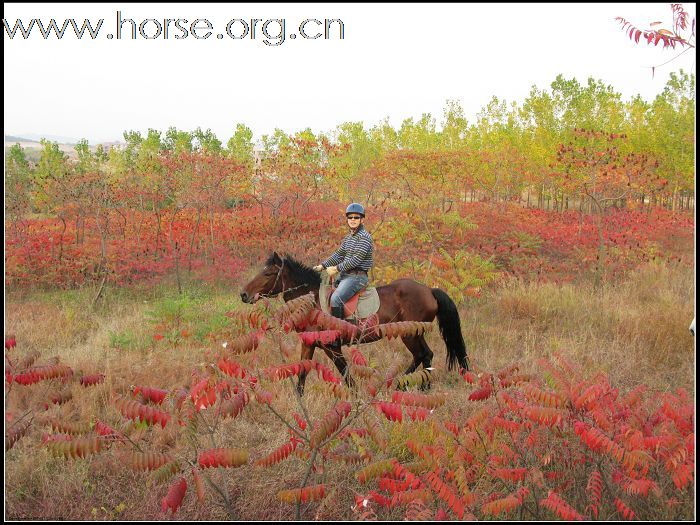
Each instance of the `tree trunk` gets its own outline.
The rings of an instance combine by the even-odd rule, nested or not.
[[[63,224],[63,229],[60,235],[60,245],[58,261],[60,265],[62,260],[62,256],[63,236],[65,232],[67,227],[66,222],[63,216],[59,216]]]
[[[154,259],[158,258],[159,249],[159,245],[161,226],[161,218],[160,211],[156,211],[157,222],[156,243],[154,255]]]
[[[606,261],[605,250],[605,243],[603,233],[603,227],[602,223],[604,211],[600,203],[589,195],[591,199],[591,206],[595,205],[597,209],[598,213],[595,213],[595,222],[598,235],[599,244],[598,245],[598,263],[594,277],[594,286],[596,289],[600,287],[605,280]]]
[[[188,273],[191,274],[192,260],[193,249],[195,238],[197,233],[201,218],[201,211],[202,211],[201,207],[198,207],[197,212],[197,221],[195,226],[193,230],[190,244],[188,258]]]
[[[136,225],[136,245],[140,251],[141,232],[142,226],[146,215],[141,208],[138,212],[139,216],[137,220],[135,221]]]
[[[141,230],[142,226],[146,215],[143,204],[143,196],[139,195],[139,206],[138,210],[139,214],[138,220],[136,222],[137,226],[136,235],[136,242],[140,250],[140,244],[141,236],[140,238]]]
[[[107,240],[109,229],[109,218],[108,216],[103,228],[101,221],[101,209],[99,206],[95,214],[96,226],[100,235],[100,241],[101,255],[99,264],[97,270],[97,279],[102,275],[103,280],[97,295],[93,301],[93,306],[100,296],[107,276],[105,270],[105,266],[107,255]]]
[[[118,209],[114,207],[115,210],[120,216],[123,220],[122,229],[122,236],[123,240],[126,240],[126,236],[125,231],[126,233],[127,220],[126,216]]]
[[[182,291],[181,281],[179,271],[179,265],[178,246],[177,242],[173,242],[173,225],[178,211],[177,207],[173,212],[172,218],[170,222],[169,227],[168,239],[172,253],[174,258],[176,275],[177,282],[178,288],[178,294],[181,295]]]
[[[213,218],[213,214],[210,209],[208,211],[210,231],[211,258],[211,263],[214,264],[215,260],[215,244],[214,237]]]
[[[672,199],[671,204],[671,210],[675,212],[677,209],[677,203],[678,187],[677,184],[674,188],[672,197],[670,198]]]

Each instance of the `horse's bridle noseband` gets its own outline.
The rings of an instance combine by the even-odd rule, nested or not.
[[[281,276],[282,272],[284,268],[285,260],[286,259],[282,258],[282,263],[273,284],[268,292],[264,294],[260,294],[261,297],[269,297],[272,292],[274,289]],[[282,289],[280,293],[284,293],[284,281],[282,277]]]

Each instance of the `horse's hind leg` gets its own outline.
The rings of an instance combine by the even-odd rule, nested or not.
[[[431,368],[432,364],[433,353],[426,341],[423,335],[417,337],[423,348],[423,352],[422,363],[425,370]]]
[[[425,369],[430,368],[432,360],[433,353],[422,335],[421,336],[401,337],[404,343],[412,353],[414,358],[413,362],[406,371],[405,374],[409,374],[413,372],[422,364]],[[429,382],[420,386],[421,390],[425,390],[431,387]]]
[[[423,335],[418,337],[418,338],[423,348],[423,354],[422,363],[425,370],[432,368],[432,363],[433,353],[429,346],[425,340]],[[426,390],[430,389],[431,383],[429,382],[421,386],[421,390]]]
[[[403,336],[402,340],[413,356],[413,363],[406,369],[405,374],[409,374],[415,371],[423,361],[424,357],[424,347],[420,340],[422,336],[417,337],[415,336]],[[432,358],[432,352],[430,352],[431,356]]]

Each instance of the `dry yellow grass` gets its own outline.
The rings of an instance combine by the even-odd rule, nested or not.
[[[496,369],[517,360],[534,367],[537,358],[550,356],[559,350],[592,372],[601,371],[608,373],[613,383],[624,389],[640,383],[662,390],[671,390],[681,386],[694,390],[694,340],[687,328],[694,315],[694,282],[692,269],[676,266],[652,265],[630,276],[626,282],[596,290],[592,286],[512,283],[492,292],[491,296],[474,307],[465,309],[462,314],[463,330],[472,344],[474,362],[487,369]]]
[[[694,392],[695,342],[686,329],[694,310],[694,281],[692,271],[684,267],[653,266],[631,275],[626,282],[596,290],[590,286],[508,283],[461,309],[462,326],[472,363],[480,369],[494,371],[517,361],[524,372],[538,370],[538,360],[560,351],[592,374],[601,371],[608,373],[612,384],[625,392],[641,382],[664,392],[682,386]],[[189,340],[174,350],[162,344],[138,349],[111,348],[111,333],[131,333],[149,339],[154,328],[145,321],[145,314],[159,298],[123,293],[94,310],[90,308],[90,294],[54,294],[11,299],[6,308],[6,329],[17,336],[19,354],[39,349],[43,359],[57,354],[66,363],[85,372],[106,372],[105,384],[85,389],[73,383],[74,401],[51,412],[66,420],[88,420],[95,415],[95,406],[106,406],[103,417],[116,424],[119,417],[107,401],[112,390],[122,391],[134,383],[165,388],[188,383],[192,369],[206,362],[206,350],[218,350],[220,342],[204,344]],[[23,439],[10,451],[6,465],[6,519],[163,519],[159,503],[167,487],[148,488],[146,475],[126,471],[112,454],[102,454],[89,460],[69,461],[52,459],[45,448],[35,446],[42,432],[35,428],[31,437]],[[237,520],[277,520],[294,519],[294,507],[277,500],[277,491],[298,486],[304,474],[305,462],[296,457],[268,469],[248,467],[212,473],[212,478],[225,487],[235,511]],[[251,449],[251,463],[285,442],[288,431],[282,422],[266,408],[252,401],[238,418],[224,422],[216,437],[218,445]],[[439,371],[432,391],[449,393],[445,414],[463,410],[466,405],[456,373],[445,373],[445,349],[436,326],[427,339],[435,354],[434,365]],[[362,352],[378,369],[386,369],[397,359],[409,359],[409,353],[399,341],[383,341],[362,347]],[[333,505],[306,505],[303,515],[306,519],[351,519],[352,491],[335,494]],[[227,519],[227,511],[211,503],[201,507],[190,494],[176,516],[180,519]],[[316,418],[324,414],[334,402],[318,390],[315,372],[308,378],[305,406]],[[274,407],[282,415],[300,411],[290,380],[272,386],[279,392]],[[362,485],[352,481],[356,467],[337,464],[317,474],[328,483],[341,482],[362,491]],[[258,370],[283,361],[278,351],[267,342],[247,363]],[[42,391],[34,386],[32,391],[13,391],[9,410],[21,410],[36,402]],[[213,303],[237,305],[227,292],[214,293],[201,305],[203,317],[214,313]],[[165,430],[147,444],[154,450],[162,450],[173,436]],[[391,437],[403,430],[396,423],[389,434],[390,444],[402,442]],[[316,358],[333,368],[323,352],[317,351]],[[406,453],[397,448],[392,453]]]

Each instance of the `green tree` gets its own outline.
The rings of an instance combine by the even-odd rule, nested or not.
[[[262,135],[263,153],[266,156],[278,151],[282,147],[289,146],[290,142],[290,138],[282,129],[276,128],[271,136],[267,135]]]
[[[552,94],[533,86],[528,97],[524,101],[519,113],[523,136],[522,138],[524,151],[532,164],[528,189],[526,199],[529,207],[533,200],[533,190],[537,199],[537,206],[543,209],[550,179],[547,175],[554,158],[557,146],[562,139],[562,122],[557,118],[554,98]]]
[[[398,133],[398,142],[400,147],[404,149],[410,149],[422,152],[436,149],[439,145],[440,141],[439,135],[436,129],[435,119],[429,114],[423,114],[419,120],[414,122],[413,118],[408,118],[403,121]]]
[[[364,127],[363,122],[346,122],[336,127],[336,139],[339,147],[338,154],[330,160],[335,178],[328,181],[337,190],[339,198],[343,201],[364,199],[364,194],[358,191],[358,186],[353,185],[353,181],[358,181],[362,179],[360,173],[367,169],[380,154],[380,145],[372,140],[369,133]]]
[[[519,117],[519,111],[515,103],[509,104],[494,97],[478,115],[476,125],[472,127],[468,142],[470,150],[478,152],[471,164],[471,179],[476,187],[492,201],[497,201],[519,199],[523,189],[523,184],[527,179],[526,173],[527,165],[522,153],[522,130]]]
[[[90,149],[87,139],[82,139],[74,146],[78,159],[75,167],[76,173],[83,174],[98,169],[100,162],[98,158]]]
[[[221,141],[216,136],[210,129],[203,131],[199,126],[193,133],[197,145],[197,149],[204,152],[215,154],[221,154],[223,149]]]
[[[49,186],[65,186],[67,182],[68,176],[70,169],[67,156],[60,149],[57,143],[41,139],[42,148],[38,164],[33,174],[37,192],[36,197],[36,204],[41,208],[49,210],[52,206]]]
[[[397,149],[399,146],[399,140],[397,131],[391,126],[387,118],[379,124],[371,128],[369,132],[370,140],[378,145],[379,150],[383,153]]]
[[[621,100],[621,95],[615,92],[611,86],[606,86],[600,81],[589,77],[586,86],[582,86],[576,79],[566,80],[559,74],[551,85],[556,117],[561,121],[561,130],[567,134],[576,128],[600,129],[610,132],[620,132],[624,119],[624,110]]]
[[[24,150],[18,143],[9,148],[5,160],[5,212],[12,221],[16,232],[21,219],[30,211],[31,207],[32,181],[31,170]]]
[[[695,76],[687,74],[681,70],[678,74],[672,73],[664,90],[652,103],[649,125],[654,132],[650,147],[651,153],[661,162],[660,170],[670,182],[672,193],[670,205],[675,211],[681,204],[681,198],[689,199],[694,192],[695,162]]]
[[[448,149],[458,149],[464,146],[464,142],[468,128],[468,122],[464,115],[464,111],[458,100],[447,100],[444,112],[444,118],[443,127],[441,135],[441,147]]]
[[[252,171],[255,164],[254,146],[253,139],[253,134],[252,130],[242,123],[237,123],[235,132],[229,140],[227,144],[228,155],[242,164]]]
[[[193,134],[185,131],[179,131],[174,127],[171,126],[167,131],[163,143],[163,149],[166,151],[170,151],[176,154],[184,152],[192,152],[193,148],[192,142],[193,138]]]

